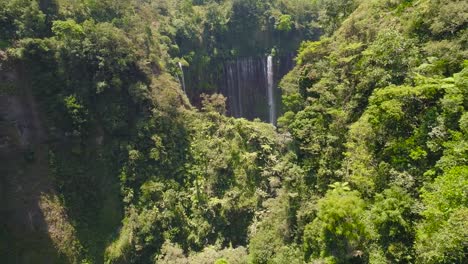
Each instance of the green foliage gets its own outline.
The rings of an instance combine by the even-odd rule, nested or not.
[[[215,94],[209,95],[203,94],[201,95],[202,101],[202,110],[206,111],[207,112],[215,112],[225,116],[226,113],[226,98],[221,94]]]
[[[46,16],[39,7],[38,1],[20,0],[2,0],[0,3],[0,40],[2,41],[11,42],[23,38],[42,36],[46,31]]]
[[[415,219],[415,213],[413,212],[414,202],[413,198],[407,194],[405,190],[400,187],[393,186],[389,189],[385,189],[382,193],[375,196],[375,201],[371,210],[370,215],[371,220],[377,230],[379,237],[379,243],[382,247],[388,260],[392,262],[411,262],[412,256],[411,247],[414,236],[413,225],[413,219]]]
[[[195,2],[187,1],[177,5],[178,0],[164,4],[158,3],[165,18],[161,26],[164,33],[167,37],[172,38],[173,44],[168,40],[166,45],[170,46],[171,55],[186,59],[191,66],[186,73],[186,79],[189,96],[197,100],[200,93],[214,93],[219,83],[219,76],[223,69],[223,62],[239,57],[252,56],[261,56],[275,48],[279,54],[289,54],[295,51],[302,40],[317,40],[322,32],[322,27],[327,27],[330,34],[348,16],[355,6],[353,1],[347,1],[335,11],[340,14],[340,18],[333,21],[333,27],[329,26],[332,14],[325,15],[325,9],[332,9],[333,5],[342,3],[329,3],[325,1],[289,0],[270,0],[266,1],[252,0],[229,0],[225,1],[199,1]],[[318,23],[318,17],[329,17],[323,19],[323,23]],[[166,18],[166,13],[173,15]]]
[[[47,160],[53,186],[67,210],[80,244],[79,257],[93,263],[335,263],[461,263],[467,262],[468,113],[467,23],[465,1],[445,0],[435,1],[377,0],[373,1],[303,0],[250,0],[52,1],[0,0],[0,44],[2,60],[7,60],[21,80],[0,85],[5,97],[15,96],[36,106],[46,135],[40,147],[49,149],[48,157],[39,156],[30,162]],[[226,117],[226,98],[216,93],[223,62],[241,56],[259,56],[272,52],[282,54],[296,50],[301,41],[296,66],[281,82],[284,115],[278,121],[278,130],[269,124]],[[177,83],[178,61],[187,68],[186,79],[194,88],[185,95]],[[200,102],[200,112],[189,105],[188,96]],[[18,92],[30,88],[33,99]]]
[[[85,127],[87,120],[87,116],[88,114],[84,106],[80,104],[76,97],[73,95],[71,95],[65,98],[64,99],[65,108],[67,112],[67,113],[70,117],[74,131],[73,133],[79,135],[82,133],[85,128]]]
[[[343,20],[347,18],[352,12],[356,7],[356,2],[358,1],[352,0],[318,0],[317,2],[320,10],[318,19],[320,27],[328,34],[332,34],[336,30],[337,30]]]
[[[317,61],[323,57],[328,53],[327,49],[326,51],[327,43],[329,43],[329,40],[325,38],[317,42],[304,42],[302,43],[300,48],[299,49],[299,53],[297,57],[297,63],[300,65]]]
[[[417,232],[416,249],[418,256],[418,261],[422,263],[447,263],[460,262],[462,263],[466,261],[466,247],[465,243],[468,237],[467,228],[467,210],[466,206],[468,202],[466,192],[468,184],[468,168],[465,166],[457,166],[446,172],[422,190],[422,198],[425,208],[422,213],[424,220],[419,224]]]
[[[279,20],[276,25],[276,29],[280,30],[281,31],[289,32],[292,28],[292,17],[289,15],[281,15],[279,19]]]
[[[300,194],[295,189],[293,194],[283,190],[275,199],[270,199],[265,202],[267,210],[261,212],[262,219],[254,222],[252,226],[249,247],[249,259],[251,263],[284,263],[286,262],[299,263],[303,260],[302,251],[296,244],[290,243],[295,234],[292,225],[298,222],[298,218],[296,214],[299,212],[298,203],[300,200]],[[301,180],[293,181],[299,185]]]
[[[360,220],[366,227],[359,249],[362,259],[357,261],[381,263],[441,262],[444,254],[458,256],[458,260],[447,258],[447,262],[462,262],[455,248],[460,252],[464,249],[455,238],[447,248],[441,247],[422,258],[420,252],[434,248],[433,243],[422,250],[423,238],[414,246],[416,234],[415,228],[420,212],[419,189],[445,171],[466,164],[466,139],[464,134],[466,105],[465,81],[463,65],[466,49],[461,47],[463,31],[459,27],[452,36],[445,39],[428,31],[409,32],[400,29],[408,23],[414,22],[416,10],[423,13],[439,4],[426,2],[386,1],[364,1],[331,38],[324,38],[318,42],[304,42],[299,51],[296,68],[286,76],[281,85],[286,112],[278,123],[281,129],[291,133],[301,167],[307,172],[306,183],[315,192],[324,193],[328,185],[335,181],[349,181],[352,188],[359,191],[369,209]],[[314,262],[350,262],[353,254],[344,250],[339,254],[329,249],[324,231],[326,222],[317,217],[304,230],[304,249]],[[319,206],[316,210],[317,216],[326,217],[327,208]],[[452,220],[451,227],[457,229],[463,227]],[[347,241],[343,238],[333,237],[332,242]],[[440,235],[449,241],[449,232]],[[463,219],[462,212],[455,219]],[[331,196],[329,191],[323,199]],[[435,260],[429,260],[432,253]]]
[[[454,34],[458,30],[462,29],[465,24],[466,26],[466,16],[462,15],[468,11],[468,3],[461,1],[455,1],[443,0],[430,5],[425,9],[423,14],[426,19],[425,22],[429,27],[432,32],[437,35],[450,34]]]
[[[217,249],[213,247],[208,247],[203,249],[203,251],[186,256],[180,248],[173,244],[166,242],[163,246],[161,254],[155,258],[155,263],[178,264],[180,263],[185,264],[185,263],[189,264],[213,264],[211,263],[220,264],[246,264],[246,249],[241,247],[232,249],[234,248]]]
[[[282,235],[279,230],[274,229],[279,227],[272,223],[264,223],[264,226],[260,227],[250,241],[249,246],[249,258],[252,263],[270,263],[270,262],[282,247],[284,243],[282,240]],[[284,219],[284,216],[280,219]]]
[[[365,203],[359,196],[358,192],[350,190],[345,184],[335,183],[325,197],[318,201],[318,211],[316,219],[306,227],[304,234],[304,248],[307,258],[327,258],[332,257],[336,263],[346,263],[355,258],[363,258],[365,242],[369,235],[364,222],[363,217]]]
[[[120,235],[119,238],[106,248],[105,256],[106,262],[106,263],[121,262],[125,261],[125,256],[129,255],[131,250],[132,250],[131,243],[132,239],[132,231],[128,224],[120,231]]]
[[[215,264],[229,264],[229,263],[226,259],[222,258],[223,259],[219,259],[215,261]]]
[[[417,65],[418,61],[418,51],[413,42],[397,32],[392,30],[393,31],[381,31],[373,43],[362,53],[363,55],[360,65],[366,79],[362,81],[361,85],[365,87],[373,87],[371,86],[383,87],[393,83],[394,84],[401,84],[405,78],[410,73],[409,69]]]
[[[71,38],[76,38],[83,37],[85,34],[83,27],[75,22],[74,20],[68,19],[70,20],[62,21],[54,21],[52,26],[52,30],[55,35],[63,39],[68,37]]]

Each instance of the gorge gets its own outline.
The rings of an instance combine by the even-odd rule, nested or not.
[[[274,56],[270,55],[266,56],[262,56],[240,57],[233,60],[225,61],[221,63],[222,70],[215,73],[213,82],[218,92],[224,95],[227,99],[227,112],[229,116],[240,118],[242,117],[251,120],[258,118],[263,121],[275,124],[278,113],[281,109],[281,93],[278,88],[278,84],[282,77],[294,67],[294,54],[290,53],[284,55]],[[197,99],[199,96],[195,89],[199,84],[196,80],[188,81],[186,89],[191,94],[192,101]],[[187,69],[189,75],[194,75],[190,72],[194,69],[189,67]]]
[[[408,263],[423,264],[468,263],[468,1],[457,0],[40,0],[0,0],[0,264],[50,263],[55,264],[369,264]]]

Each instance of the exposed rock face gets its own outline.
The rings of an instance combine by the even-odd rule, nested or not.
[[[54,191],[52,181],[49,174],[47,137],[41,121],[36,103],[32,94],[32,90],[25,77],[21,73],[21,67],[2,64],[0,68],[0,224],[0,241],[11,241],[8,245],[0,245],[0,249],[7,246],[7,251],[0,250],[1,258],[7,263],[59,263],[66,259],[71,260],[74,256],[68,256],[66,252],[59,247],[64,241],[76,241],[73,227],[69,223],[64,210]],[[62,217],[55,217],[58,213]],[[76,242],[70,242],[70,246]]]
[[[205,74],[210,77],[217,88],[217,92],[221,93],[227,97],[227,114],[236,117],[242,117],[251,120],[258,118],[266,122],[275,123],[279,112],[281,109],[281,96],[280,91],[277,87],[279,80],[294,67],[294,54],[289,54],[284,56],[272,57],[269,66],[268,57],[251,57],[239,58],[233,61],[227,61],[222,63],[222,69]],[[186,81],[187,90],[191,93],[192,103],[197,104],[198,96],[192,92],[197,89],[200,84],[198,79],[194,76],[197,71],[188,67],[186,70],[188,74]],[[269,82],[273,92],[268,92]]]
[[[259,118],[264,121],[275,124],[279,109],[281,98],[280,92],[277,86],[278,81],[294,66],[293,59],[293,54],[277,58],[267,57],[256,57],[240,58],[232,62],[228,62],[224,64],[224,71],[220,79],[220,92],[228,98],[227,102],[228,114],[235,117],[243,117],[251,120],[255,118]]]

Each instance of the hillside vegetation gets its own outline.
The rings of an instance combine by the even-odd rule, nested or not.
[[[468,263],[468,2],[459,0],[98,0],[0,0],[0,174],[0,262],[5,263],[292,263]],[[280,81],[284,114],[278,119],[278,126],[226,116],[226,98],[216,92],[211,76],[217,73],[220,61],[239,57],[292,52],[297,49],[296,67]],[[200,98],[194,108],[178,83],[179,62],[192,69],[199,85],[190,92]]]

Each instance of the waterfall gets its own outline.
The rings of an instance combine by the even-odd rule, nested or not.
[[[241,117],[243,116],[242,97],[242,86],[245,82],[246,78],[245,77],[246,75],[244,71],[246,68],[246,64],[244,61],[240,61],[238,60],[236,64],[237,68],[237,81],[238,79],[237,87],[238,85],[237,89],[238,95],[237,93],[238,103],[238,108],[239,112],[238,116]]]
[[[178,65],[181,71],[181,82],[184,93],[186,93],[185,80],[183,66],[181,62],[178,62]]]
[[[274,84],[273,60],[273,59],[271,55],[267,57],[267,95],[268,99],[269,115],[269,120],[271,124],[275,124],[276,120],[276,105],[275,101]]]
[[[198,76],[199,72],[189,68],[185,68],[185,81],[183,76],[181,76],[181,84],[183,88],[203,86],[198,83],[202,80],[206,81],[203,85],[209,84],[218,88],[216,92],[223,94],[226,98],[227,115],[239,118],[245,118],[250,120],[259,119],[272,124],[276,124],[276,120],[281,107],[279,103],[280,91],[276,86],[280,79],[294,67],[294,54],[283,54],[285,55],[272,56],[242,57],[227,61],[219,61],[213,66],[214,72],[206,72],[207,76]],[[183,73],[182,65],[180,62],[178,65]],[[206,92],[211,93],[216,91],[211,90]],[[192,101],[197,102],[197,98]]]

